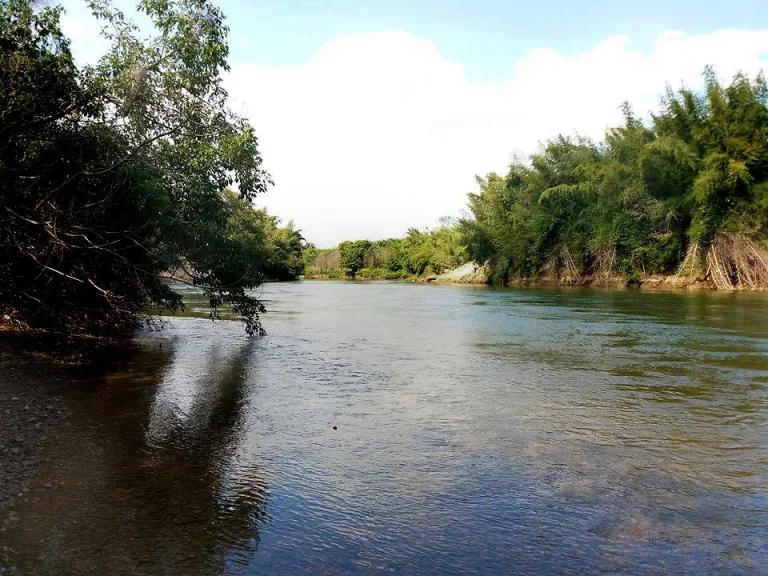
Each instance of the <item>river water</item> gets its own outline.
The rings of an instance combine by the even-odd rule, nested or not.
[[[146,332],[118,354],[106,354],[90,368],[66,372],[67,386],[59,390],[69,415],[47,442],[36,478],[47,489],[17,508],[17,522],[0,536],[20,574],[768,574],[768,300],[765,296],[582,290],[514,290],[393,283],[303,282],[265,286],[267,337],[247,339],[239,322],[175,317],[162,332]],[[202,312],[198,297],[189,294],[192,315]]]

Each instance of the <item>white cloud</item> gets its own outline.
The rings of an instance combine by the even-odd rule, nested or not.
[[[249,117],[256,128],[266,166],[277,183],[259,202],[285,220],[293,219],[309,240],[325,247],[344,239],[400,236],[410,227],[434,226],[440,216],[458,214],[466,204],[466,193],[475,189],[474,175],[504,171],[513,155],[532,153],[540,142],[559,133],[578,133],[599,139],[607,126],[620,121],[619,104],[628,99],[640,115],[656,108],[665,84],[699,87],[704,66],[711,63],[725,80],[740,70],[753,74],[768,66],[768,30],[720,30],[697,36],[674,30],[659,33],[649,54],[633,49],[627,36],[612,36],[581,53],[563,54],[549,48],[534,49],[509,64],[508,79],[491,85],[470,83],[459,63],[446,59],[430,41],[405,32],[365,33],[332,38],[302,67],[286,68],[247,65],[234,67],[226,82],[236,106]],[[73,38],[73,48],[79,62],[94,62],[107,46],[98,36],[98,25],[86,11],[77,9],[63,18],[64,30]]]
[[[704,66],[711,63],[724,79],[741,70],[754,73],[768,64],[768,30],[754,31],[722,30],[694,37],[675,30],[659,34],[650,53],[633,50],[626,36],[609,37],[583,53],[563,54],[547,48],[532,50],[511,65],[509,79],[495,84],[471,84],[459,63],[444,58],[432,43],[405,32],[366,33],[333,38],[300,68],[240,66],[232,70],[227,87],[256,127],[267,166],[277,183],[264,200],[271,211],[286,219],[293,218],[309,240],[326,247],[346,238],[382,238],[401,234],[410,226],[432,226],[441,215],[456,214],[465,206],[466,193],[474,188],[474,174],[504,170],[513,154],[535,151],[537,143],[560,132],[601,138],[606,126],[620,121],[619,104],[628,99],[642,115],[655,108],[666,83],[698,87]]]

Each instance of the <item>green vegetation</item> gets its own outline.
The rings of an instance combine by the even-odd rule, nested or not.
[[[421,231],[411,228],[405,238],[372,242],[366,240],[342,242],[337,248],[320,250],[310,249],[305,253],[306,273],[308,277],[375,279],[402,279],[441,273],[461,264],[467,260],[457,225],[444,221],[440,227],[430,231]]]
[[[609,130],[603,143],[595,143],[583,138],[556,137],[530,158],[530,163],[514,162],[505,177],[493,174],[479,180],[480,191],[468,197],[472,216],[459,224],[468,257],[478,262],[490,262],[495,282],[522,280],[548,274],[565,284],[635,282],[657,272],[708,281],[721,289],[768,289],[768,253],[763,242],[768,236],[768,88],[762,74],[753,80],[739,73],[727,87],[718,82],[712,69],[706,69],[703,94],[684,89],[677,92],[668,90],[660,108],[647,126],[637,118],[627,104],[623,107],[624,125]]]
[[[639,283],[657,274],[670,277],[682,286],[701,281],[719,289],[768,289],[768,99],[768,88],[762,74],[753,80],[739,73],[727,87],[720,83],[711,69],[704,71],[705,90],[700,94],[687,89],[667,91],[660,110],[645,125],[627,104],[623,105],[624,124],[608,130],[604,142],[559,136],[546,144],[526,162],[515,161],[505,176],[494,174],[478,179],[480,191],[469,195],[471,216],[429,232],[409,231],[407,238],[377,242],[344,242],[332,250],[309,250],[304,254],[306,274],[311,277],[400,278],[439,274],[470,260],[489,264],[491,282],[501,283],[549,280],[563,284],[623,285]]]
[[[299,231],[295,229],[292,222],[281,228],[279,218],[267,214],[266,210],[254,208],[252,204],[230,190],[224,190],[223,195],[228,216],[227,234],[231,241],[239,248],[238,253],[232,256],[241,260],[238,264],[244,270],[254,270],[261,274],[261,280],[295,280],[304,272],[303,254],[307,244]]]
[[[261,331],[259,316],[264,307],[252,292],[263,280],[299,277],[408,278],[439,274],[470,261],[490,264],[491,281],[504,283],[548,276],[564,284],[636,283],[654,274],[673,274],[690,282],[705,280],[719,289],[767,289],[768,281],[768,88],[762,75],[754,79],[739,74],[726,87],[707,69],[704,93],[668,91],[660,109],[646,125],[625,104],[623,125],[609,130],[603,142],[557,136],[526,162],[514,162],[505,176],[491,174],[479,180],[480,191],[469,196],[470,217],[429,231],[410,230],[404,239],[346,242],[325,251],[307,245],[298,231],[251,205],[272,181],[263,168],[254,132],[247,120],[229,111],[221,74],[228,69],[227,30],[222,13],[207,0],[139,0],[138,8],[155,26],[148,39],[107,0],[89,2],[94,16],[102,21],[111,49],[95,66],[77,67],[59,25],[60,9],[23,0],[0,2],[0,316],[32,327],[73,332],[111,333],[135,327],[148,311],[179,309],[182,298],[167,285],[168,272],[184,271],[184,279],[203,289],[215,316],[226,305],[241,317],[249,334]]]
[[[246,120],[229,111],[220,73],[227,70],[227,32],[222,13],[207,0],[140,0],[138,7],[155,25],[154,35],[148,39],[106,0],[89,2],[95,17],[101,20],[112,49],[96,65],[77,68],[59,24],[60,8],[36,7],[30,0],[7,0],[0,6],[0,314],[29,326],[73,332],[108,333],[134,327],[149,308],[177,309],[182,299],[161,280],[164,271],[185,268],[192,283],[203,289],[214,312],[226,304],[242,317],[248,334],[260,331],[259,315],[264,309],[250,291],[266,278],[293,278],[302,271],[303,238],[291,227],[280,228],[276,219],[251,207],[251,200],[266,189],[271,179],[263,169],[254,132]],[[238,194],[225,191],[236,185]]]

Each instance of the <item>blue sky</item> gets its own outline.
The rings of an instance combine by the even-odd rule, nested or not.
[[[619,105],[627,99],[644,118],[657,106],[665,85],[699,87],[704,66],[712,64],[725,81],[739,70],[752,74],[768,67],[768,2],[741,0],[690,3],[678,0],[634,2],[538,2],[361,0],[273,1],[221,0],[231,31],[231,72],[225,80],[236,110],[246,115],[255,127],[266,166],[277,183],[259,202],[284,220],[293,220],[309,240],[324,248],[345,239],[375,239],[403,235],[409,227],[434,227],[441,216],[459,216],[466,205],[466,194],[476,189],[475,176],[504,171],[513,158],[524,158],[557,133],[602,138],[606,128],[620,120]],[[94,61],[104,46],[82,0],[67,0],[64,28],[74,39],[75,56],[81,61]],[[116,0],[120,6],[132,6],[131,0]]]
[[[616,1],[586,1],[541,0],[521,2],[507,2],[500,0],[443,0],[421,1],[392,0],[266,1],[228,0],[220,4],[228,15],[232,32],[233,62],[254,62],[277,66],[297,66],[307,61],[325,42],[337,35],[388,30],[403,30],[431,40],[445,56],[463,64],[470,79],[474,81],[497,81],[509,74],[509,62],[533,48],[548,46],[568,52],[584,50],[592,46],[596,40],[616,34],[629,35],[635,48],[647,50],[660,30],[679,29],[692,33],[709,32],[718,28],[753,28],[761,23],[768,25],[768,2],[755,0],[709,1],[696,2],[676,0]]]

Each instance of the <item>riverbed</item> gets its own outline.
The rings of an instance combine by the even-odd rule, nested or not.
[[[0,347],[4,437],[29,434],[36,441],[14,453],[10,443],[0,460],[10,471],[23,457],[19,493],[0,509],[0,574],[768,574],[768,298],[764,295],[703,293],[648,293],[635,291],[500,289],[389,282],[306,282],[265,285],[265,337],[248,339],[238,321],[210,322],[201,298],[188,292],[188,316],[171,318],[162,331],[145,331],[117,350],[101,351],[84,367],[49,366],[3,343]],[[41,404],[50,416],[24,417],[22,403]]]

